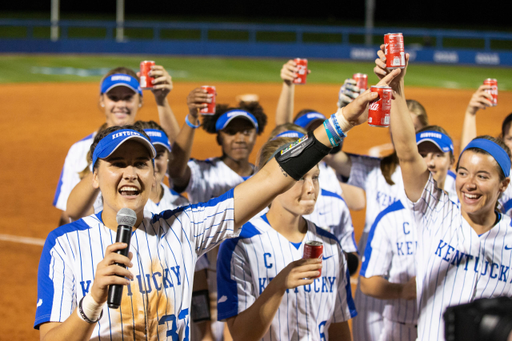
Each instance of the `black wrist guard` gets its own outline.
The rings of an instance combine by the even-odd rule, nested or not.
[[[210,303],[209,294],[208,290],[202,290],[193,292],[192,296],[192,300],[191,315],[193,322],[199,322],[204,321],[211,320],[210,309]]]
[[[284,171],[296,181],[300,180],[306,173],[323,159],[329,152],[331,148],[324,145],[316,139],[312,131],[308,133],[308,134],[289,145],[285,147],[276,154],[276,160]]]
[[[355,274],[358,268],[359,264],[359,260],[358,256],[352,253],[345,253],[347,262],[347,266],[349,271],[349,275],[351,276]]]

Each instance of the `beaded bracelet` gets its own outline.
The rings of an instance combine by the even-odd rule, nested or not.
[[[190,115],[187,115],[185,119],[186,124],[193,129],[199,128],[201,124],[200,123],[196,125],[192,124],[189,119],[188,116]]]
[[[338,137],[336,133],[333,134],[332,127],[328,119],[323,122],[324,128],[325,130],[330,142],[333,147],[337,147],[339,144],[339,135]]]
[[[346,137],[346,135],[342,130],[340,126],[336,117],[336,114],[332,114],[329,120],[332,124],[338,136],[342,139]]]

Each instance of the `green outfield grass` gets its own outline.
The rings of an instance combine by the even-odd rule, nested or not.
[[[55,82],[97,82],[108,69],[118,66],[126,66],[137,70],[140,60],[151,59],[162,65],[171,73],[174,81],[189,81],[212,82],[218,81],[235,82],[280,82],[279,72],[286,59],[219,58],[207,57],[191,57],[135,56],[105,55],[101,56],[79,55],[0,55],[0,83]],[[417,65],[411,64],[408,70],[407,84],[413,86],[470,89],[478,87],[485,78],[497,78],[500,90],[512,90],[512,68],[494,68],[432,65]],[[309,68],[313,71],[308,78],[308,83],[320,83],[341,84],[345,78],[349,78],[353,73],[360,72],[369,74],[369,83],[374,84],[377,80],[372,71],[374,64],[372,63],[319,60],[309,60]]]

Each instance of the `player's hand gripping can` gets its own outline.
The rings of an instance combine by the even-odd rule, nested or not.
[[[391,87],[385,86],[371,86],[371,92],[377,92],[380,96],[375,100],[370,103],[368,115],[368,125],[376,127],[388,127],[390,120],[390,114],[392,95],[392,91]]]
[[[294,60],[297,66],[297,76],[293,81],[294,84],[305,84],[308,71],[307,64],[307,59],[303,59],[298,58],[294,59]]]
[[[200,109],[200,113],[203,115],[213,115],[215,114],[216,100],[216,90],[215,86],[211,86],[205,85],[206,86],[201,86],[202,89],[206,90],[208,94],[212,95],[210,103],[204,103],[207,104],[207,107]]]
[[[303,259],[310,259],[317,258],[322,259],[323,251],[323,243],[319,241],[309,241],[305,243],[304,248]],[[321,273],[321,269],[319,269],[320,275],[314,278],[316,278],[320,277]]]
[[[353,75],[353,78],[356,82],[356,86],[360,89],[360,93],[362,93],[367,90],[367,74],[357,73]]]
[[[140,84],[142,89],[152,89],[153,87],[153,83],[154,77],[149,76],[149,72],[151,71],[152,66],[154,66],[156,62],[152,61],[142,61],[140,64]]]
[[[486,90],[486,92],[490,94],[492,97],[492,106],[496,106],[497,105],[498,95],[498,84],[496,79],[493,79],[489,78],[485,80],[483,84],[492,86],[493,87],[489,90]]]
[[[385,51],[386,61],[386,68],[389,70],[400,68],[405,68],[405,61],[404,42],[402,33],[389,33],[384,36]]]

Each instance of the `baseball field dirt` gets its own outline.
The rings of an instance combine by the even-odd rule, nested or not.
[[[4,189],[0,207],[0,293],[0,321],[0,340],[37,340],[40,334],[32,328],[37,301],[37,269],[44,239],[50,231],[57,227],[60,211],[52,206],[52,201],[66,153],[72,144],[95,130],[105,121],[98,106],[98,83],[40,83],[36,84],[0,84],[1,129],[0,142],[3,160],[1,171]],[[464,112],[473,91],[466,90],[407,88],[406,97],[420,101],[427,110],[431,123],[443,126],[451,135],[457,149]],[[218,95],[217,102],[235,104],[236,95],[247,93],[259,94],[261,103],[269,117],[269,124],[259,139],[251,157],[254,162],[258,150],[274,126],[274,116],[281,85],[277,83],[216,83]],[[336,110],[338,85],[311,85],[297,86],[295,98],[295,112],[304,108],[311,108],[328,115]],[[349,152],[366,154],[371,147],[390,143],[388,130],[364,125],[349,132],[343,149]],[[478,134],[498,135],[503,118],[512,111],[512,92],[501,91],[497,107],[481,111],[478,115]],[[175,83],[169,99],[178,121],[183,124],[187,111],[186,97],[190,90],[204,84],[196,83]],[[196,134],[192,157],[201,159],[221,154],[214,137],[201,130]],[[144,107],[139,111],[138,120],[158,120],[154,98],[150,92],[144,92]],[[364,221],[364,211],[352,212],[357,240],[360,236]]]

